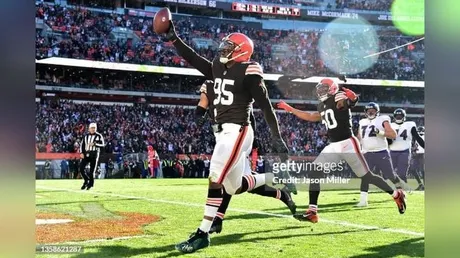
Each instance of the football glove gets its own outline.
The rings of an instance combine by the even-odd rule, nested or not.
[[[277,105],[277,107],[282,109],[288,112],[292,112],[292,111],[294,108],[285,102],[284,101],[280,101]]]
[[[342,87],[342,89],[345,93],[345,94],[350,101],[355,102],[357,99],[357,97],[356,93],[349,89],[344,87]]]
[[[176,33],[174,24],[173,24],[171,20],[170,22],[170,26],[168,31],[166,32],[164,38],[165,36],[165,41],[174,41],[178,39],[177,33]]]

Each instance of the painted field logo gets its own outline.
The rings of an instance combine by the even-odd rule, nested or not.
[[[131,213],[120,213],[112,214],[116,216],[99,218],[75,216],[56,213],[36,213],[36,240],[38,244],[67,242],[74,241],[82,241],[94,239],[108,239],[120,237],[134,236],[143,234],[143,226],[159,221],[160,217],[151,214]]]

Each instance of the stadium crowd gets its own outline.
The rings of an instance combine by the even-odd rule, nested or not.
[[[214,139],[209,122],[201,128],[197,127],[194,118],[194,109],[181,107],[153,106],[138,104],[131,106],[112,106],[96,104],[77,104],[73,102],[62,100],[58,102],[41,101],[36,104],[36,146],[38,152],[77,152],[81,138],[87,129],[87,125],[91,122],[98,122],[98,130],[106,137],[106,153],[121,152],[125,154],[134,153],[145,153],[148,144],[152,144],[159,153],[161,158],[176,154],[211,154],[214,146]],[[277,113],[283,138],[294,155],[314,155],[319,153],[328,141],[325,128],[319,123],[308,123],[295,118],[287,113]],[[270,134],[261,112],[256,111],[255,115],[257,123],[256,134],[262,153],[270,153]],[[355,116],[353,121],[356,127],[360,116]],[[419,125],[423,124],[423,120],[416,120]]]
[[[146,92],[167,93],[196,94],[204,79],[203,77],[170,75],[167,78],[161,74],[149,73],[116,71],[73,68],[54,66],[37,65],[36,84],[41,85],[58,86],[112,90],[139,91]],[[402,105],[409,104],[424,104],[424,93],[423,88],[374,87],[364,86],[352,86],[352,89],[360,93],[362,102],[373,101],[389,103],[397,103]],[[266,81],[267,86],[270,98],[275,99],[290,99],[313,100],[317,99],[314,93],[314,84],[294,83],[281,79],[277,81]]]
[[[41,4],[37,7],[37,17],[43,19],[48,26],[62,35],[45,35],[38,30],[36,38],[36,52],[37,58],[43,58],[55,56],[102,61],[171,66],[189,66],[177,53],[170,42],[163,42],[159,36],[154,34],[152,30],[152,19],[144,17],[93,12],[83,8],[67,8],[56,5],[52,6]],[[215,47],[199,47],[194,39],[209,39],[216,42],[227,34],[233,32],[243,32],[253,39],[255,46],[255,52],[252,59],[259,62],[267,73],[279,73],[306,76],[329,76],[334,75],[321,60],[318,49],[318,42],[322,31],[293,31],[263,30],[252,25],[215,19],[211,20],[200,19],[187,16],[179,16],[174,18],[178,34],[200,54],[212,60],[216,53]],[[352,77],[409,80],[424,80],[424,59],[413,55],[413,50],[424,50],[424,43],[420,41],[405,47],[380,55],[377,64],[365,71],[354,75]],[[394,28],[378,29],[380,49],[387,49],[413,41],[413,37],[401,36]],[[126,40],[114,39],[111,33],[114,27],[124,27],[132,30],[137,35]],[[339,41],[339,47],[352,46],[363,43],[356,41],[359,37]],[[348,70],[352,70],[353,64],[344,62]],[[285,47],[281,52],[274,47],[281,45]]]

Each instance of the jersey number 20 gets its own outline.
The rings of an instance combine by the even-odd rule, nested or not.
[[[321,112],[320,114],[322,118],[322,122],[327,128],[328,129],[332,129],[336,128],[338,124],[336,119],[334,115],[334,113],[332,109],[328,109],[326,110]]]

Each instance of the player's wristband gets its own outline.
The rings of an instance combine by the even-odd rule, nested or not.
[[[379,130],[378,135],[383,136],[385,135],[385,132],[384,131],[380,131]]]

